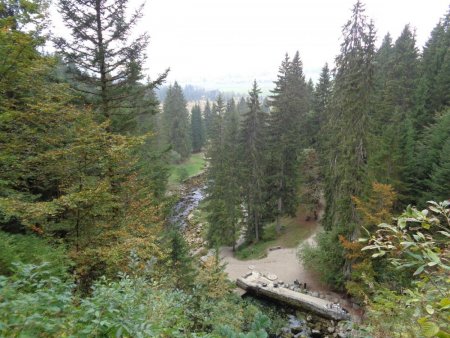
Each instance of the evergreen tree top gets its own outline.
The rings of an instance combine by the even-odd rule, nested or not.
[[[364,58],[373,54],[375,37],[375,31],[373,22],[368,20],[368,18],[365,14],[365,7],[362,2],[358,0],[353,8],[351,19],[343,26],[343,35],[344,39],[341,45],[341,53],[337,56],[336,61],[337,69],[341,72],[346,71],[347,67],[351,67],[350,63],[352,62],[354,58]],[[337,75],[339,77],[339,71]]]

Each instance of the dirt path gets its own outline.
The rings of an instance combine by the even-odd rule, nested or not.
[[[273,274],[277,275],[278,279],[290,284],[297,280],[302,283],[307,283],[307,288],[311,291],[317,291],[329,301],[338,302],[349,311],[352,317],[353,321],[360,322],[362,314],[361,310],[355,310],[350,302],[342,295],[331,291],[327,286],[320,282],[319,276],[310,270],[306,270],[297,257],[297,248],[284,248],[268,252],[267,257],[257,260],[239,260],[235,258],[231,247],[222,247],[220,253],[221,258],[226,265],[225,271],[228,273],[229,279],[233,281],[251,271],[250,268],[259,272],[267,274]],[[315,245],[315,237],[321,229],[317,222],[311,235],[299,244],[306,243],[311,245]]]
[[[322,291],[327,289],[320,282],[315,274],[305,269],[303,265],[299,261],[297,257],[297,248],[283,248],[269,252],[266,258],[255,260],[239,260],[233,257],[232,247],[223,247],[220,252],[223,262],[227,264],[225,269],[231,281],[235,281],[239,277],[244,275],[250,271],[249,267],[259,272],[273,274],[277,275],[279,279],[288,283],[293,283],[294,279],[302,283],[307,283],[309,289],[314,290]],[[317,226],[312,235],[302,242],[314,243],[314,238],[320,228]]]

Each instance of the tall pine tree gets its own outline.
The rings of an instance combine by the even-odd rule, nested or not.
[[[390,36],[386,37],[376,56],[377,66],[375,75],[377,99],[372,122],[374,132],[371,151],[373,155],[370,161],[370,170],[375,180],[392,185],[399,194],[399,201],[404,204],[412,203],[414,199],[411,189],[414,173],[415,127],[414,123],[415,119],[416,94],[418,86],[419,57],[417,48],[415,44],[415,36],[406,25],[400,36],[391,48],[390,43]]]
[[[167,144],[171,145],[172,149],[179,154],[182,160],[183,160],[189,157],[191,152],[191,145],[190,126],[187,108],[186,107],[186,101],[183,94],[182,88],[181,88],[176,81],[173,86],[170,86],[167,92],[167,95],[164,101],[162,118],[164,127],[165,140]]]
[[[294,216],[298,205],[299,163],[299,156],[305,143],[301,136],[306,134],[304,130],[307,121],[308,103],[308,92],[306,83],[304,78],[302,65],[298,51],[291,62],[287,54],[279,70],[278,79],[271,99],[272,109],[269,121],[270,126],[268,130],[269,136],[270,164],[268,171],[271,186],[269,203],[276,205],[274,212],[277,220],[276,225],[277,232],[281,231],[280,217],[284,215]]]
[[[318,250],[328,253],[319,256],[321,268],[327,270],[327,276],[333,276],[327,281],[337,286],[342,286],[343,276],[350,276],[351,262],[345,259],[343,248],[339,245],[339,235],[344,235],[353,239],[359,235],[359,221],[355,206],[352,201],[352,196],[362,197],[370,184],[367,174],[369,119],[372,107],[374,52],[374,29],[364,13],[364,7],[361,2],[357,1],[353,8],[352,16],[343,29],[343,40],[340,53],[336,58],[336,65],[333,97],[330,104],[330,112],[326,127],[329,133],[328,142],[327,166],[325,172],[325,187],[326,207],[323,225],[327,231],[318,238]]]
[[[210,212],[208,216],[209,225],[208,234],[208,239],[211,246],[230,245],[235,249],[235,245],[239,234],[239,222],[241,218],[241,201],[239,175],[240,168],[239,163],[238,143],[239,139],[239,122],[237,113],[235,108],[228,104],[225,109],[221,96],[219,97],[215,106],[216,116],[214,119],[214,127],[207,154],[210,164],[208,168],[208,209]]]
[[[246,231],[247,240],[257,242],[261,239],[263,229],[264,219],[263,215],[265,211],[264,194],[266,190],[266,183],[265,172],[266,160],[265,145],[266,115],[262,110],[260,106],[259,96],[261,92],[255,80],[251,91],[249,92],[248,111],[244,114],[241,126],[240,145],[240,162],[242,166],[241,179],[241,184],[244,196],[244,202],[247,214],[247,233]]]
[[[336,71],[331,115],[328,126],[332,138],[330,146],[329,163],[326,186],[327,204],[325,219],[325,227],[329,229],[339,226],[347,227],[352,232],[351,228],[358,223],[354,206],[351,200],[351,196],[362,196],[368,184],[367,171],[367,147],[369,128],[369,116],[372,108],[373,80],[374,40],[374,29],[372,24],[367,21],[363,4],[358,0],[354,6],[352,16],[343,29],[343,42],[341,46],[341,52],[336,59]]]
[[[201,114],[201,108],[197,103],[191,110],[191,126],[192,146],[192,150],[195,154],[201,151],[204,144],[205,135],[204,134],[204,127],[203,120]]]
[[[76,80],[74,87],[79,91],[92,99],[103,119],[120,122],[114,129],[121,130],[121,124],[135,118],[138,114],[154,110],[143,110],[137,104],[147,88],[152,88],[162,83],[167,75],[167,71],[154,81],[145,86],[139,85],[138,81],[143,79],[142,68],[146,58],[145,52],[149,39],[147,33],[141,34],[134,38],[131,37],[133,28],[142,16],[143,4],[127,18],[127,0],[114,1],[110,0],[94,0],[90,1],[78,0],[60,0],[58,4],[64,22],[70,33],[70,38],[57,38],[55,42],[60,52],[68,64],[75,65],[77,71],[72,73]]]

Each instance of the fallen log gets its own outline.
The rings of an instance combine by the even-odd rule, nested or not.
[[[337,305],[320,298],[299,292],[290,290],[286,288],[277,286],[276,282],[271,281],[257,272],[253,272],[252,274],[248,274],[244,277],[238,278],[236,281],[237,286],[245,290],[258,296],[263,296],[294,307],[300,308],[318,315],[322,317],[339,321],[350,319],[350,316],[346,310]]]

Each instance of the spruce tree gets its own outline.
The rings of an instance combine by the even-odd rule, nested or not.
[[[238,143],[239,139],[239,122],[237,113],[235,107],[229,104],[225,109],[221,97],[219,97],[215,106],[216,116],[214,119],[214,131],[212,135],[207,154],[209,159],[208,176],[208,209],[210,213],[208,215],[209,226],[208,233],[208,240],[211,246],[230,245],[235,249],[235,245],[238,238],[239,230],[238,226],[241,216],[241,201],[239,175],[240,168],[239,163]]]
[[[191,110],[191,126],[192,146],[192,150],[195,154],[201,151],[204,144],[204,131],[203,120],[201,114],[201,108],[197,103]]]
[[[400,36],[392,47],[389,46],[390,41],[388,36],[377,54],[376,58],[379,63],[376,69],[376,84],[377,102],[372,124],[374,128],[372,147],[371,151],[373,155],[370,161],[370,166],[374,179],[380,182],[391,184],[398,193],[400,203],[407,204],[414,201],[414,197],[410,191],[414,177],[413,166],[414,168],[415,127],[414,123],[415,119],[416,94],[418,86],[419,64],[418,51],[415,45],[415,38],[409,27],[406,25]]]
[[[210,140],[206,154],[209,164],[207,171],[208,183],[207,191],[208,195],[207,199],[208,203],[207,211],[209,210],[208,219],[209,226],[207,236],[209,244],[214,247],[223,244],[224,239],[223,235],[226,230],[225,200],[224,195],[225,183],[227,179],[225,169],[226,166],[224,152],[224,121],[225,107],[221,96],[219,96],[211,114],[210,121]],[[215,117],[211,118],[214,111]]]
[[[323,116],[328,107],[331,98],[332,84],[331,74],[327,62],[322,69],[319,78],[318,82],[315,88],[314,95],[314,104],[313,109],[322,117],[318,120],[323,121]],[[322,124],[321,122],[318,124]]]
[[[315,86],[312,104],[312,108],[314,112],[313,118],[310,124],[310,128],[312,129],[312,147],[316,148],[319,152],[321,154],[325,152],[325,148],[326,138],[328,134],[325,126],[325,122],[327,119],[327,113],[331,99],[332,87],[332,80],[330,71],[327,62],[322,69],[317,85]],[[319,160],[323,161],[323,155]]]
[[[429,200],[443,200],[448,199],[448,195],[450,190],[450,181],[445,179],[450,175],[449,171],[448,150],[448,145],[450,138],[450,110],[448,109],[437,116],[433,124],[426,130],[423,141],[419,144],[417,154],[417,164],[415,173],[417,177],[415,184],[415,192],[420,198],[419,200],[422,206]]]
[[[344,250],[339,243],[339,236],[343,235],[352,239],[359,237],[359,227],[360,223],[352,197],[360,197],[364,195],[370,184],[367,171],[368,153],[369,118],[372,109],[374,52],[374,29],[372,24],[367,21],[362,3],[358,0],[353,8],[352,16],[343,29],[343,40],[340,53],[336,58],[335,78],[327,128],[330,135],[324,186],[326,203],[325,217],[322,223],[327,231],[318,238],[318,250],[322,250],[328,254],[321,255],[321,269],[326,269],[333,276],[333,282],[338,286],[342,286],[344,276],[349,277],[351,269],[351,262],[345,258]]]
[[[243,114],[247,112],[248,108],[247,102],[245,98],[243,97],[241,97],[237,105],[237,111],[240,118],[244,115]]]
[[[172,149],[180,155],[182,160],[183,160],[189,157],[191,152],[191,145],[190,126],[187,108],[182,89],[176,81],[174,85],[169,87],[166,97],[164,101],[162,118],[163,118],[164,131],[165,135],[165,140],[167,144],[171,145]]]
[[[117,118],[127,120],[135,118],[138,113],[142,113],[136,105],[145,90],[161,84],[167,75],[167,71],[154,81],[144,86],[137,85],[143,78],[142,68],[146,58],[145,52],[149,39],[146,33],[139,35],[135,38],[131,38],[132,30],[142,15],[143,4],[127,19],[127,0],[114,1],[110,0],[59,0],[58,5],[64,22],[70,33],[70,39],[60,37],[55,40],[55,44],[67,63],[75,66],[78,70],[72,73],[76,81],[74,87],[84,95],[93,97],[93,101],[103,119],[109,120]],[[120,130],[121,125],[115,127]]]
[[[375,109],[375,114],[372,119],[373,121],[374,132],[377,136],[381,134],[390,120],[392,112],[387,100],[385,98],[387,85],[390,80],[390,75],[392,66],[393,52],[393,42],[390,34],[388,32],[385,36],[380,47],[377,51],[375,57],[374,82],[375,90],[374,99]]]
[[[239,237],[239,224],[242,217],[240,177],[241,167],[239,161],[239,116],[236,107],[232,107],[232,110],[227,111],[225,118],[224,141],[224,156],[226,160],[225,173],[226,181],[224,182],[225,212],[227,219],[227,230],[225,234],[228,243],[232,243],[233,250],[235,250],[236,243]]]
[[[193,264],[193,260],[189,253],[189,247],[185,240],[183,236],[178,229],[172,229],[169,234],[169,242],[170,252],[169,257],[170,261],[170,265],[173,270],[174,287],[179,289],[190,290],[194,286],[194,282],[196,273],[195,268]]]
[[[210,103],[208,99],[206,102],[205,108],[203,113],[204,121],[205,137],[205,141],[209,139],[211,135],[212,131],[211,132],[212,126],[212,121],[213,117],[212,114],[212,108]]]
[[[329,168],[327,173],[326,192],[327,202],[324,226],[328,229],[339,226],[347,228],[347,233],[352,233],[358,221],[351,197],[363,195],[368,184],[367,169],[367,147],[369,127],[369,117],[372,106],[373,78],[374,40],[374,29],[372,24],[367,21],[363,4],[358,0],[353,8],[352,16],[343,29],[343,42],[341,46],[341,53],[337,56],[333,99],[331,104],[332,109],[328,126],[334,146],[328,154]]]
[[[306,144],[305,129],[308,119],[307,114],[309,110],[308,99],[308,89],[304,78],[301,60],[297,51],[291,62],[287,54],[281,65],[272,98],[272,109],[269,121],[269,135],[270,165],[268,169],[268,174],[270,178],[270,198],[269,203],[275,204],[274,211],[277,221],[276,229],[278,233],[281,227],[280,217],[284,215],[294,216],[296,212],[298,203],[299,165],[299,157],[303,148]]]
[[[227,113],[231,113],[237,111],[237,107],[234,99],[232,97],[231,99],[227,101],[227,105],[226,109]]]
[[[415,35],[407,24],[392,48],[391,63],[388,71],[389,77],[386,86],[386,94],[383,98],[390,107],[402,112],[411,112],[415,104],[414,95],[417,89],[417,82],[419,62],[418,61],[419,54],[416,46]]]
[[[430,174],[429,185],[429,192],[423,195],[428,196],[427,200],[449,200],[450,190],[450,137],[447,138],[442,145],[440,150],[439,155],[437,162],[433,165],[432,170]]]
[[[265,134],[267,117],[260,107],[259,96],[261,92],[255,80],[251,91],[249,92],[248,111],[244,114],[241,126],[240,145],[240,162],[242,167],[241,178],[241,184],[244,196],[244,202],[246,210],[247,232],[246,231],[247,240],[257,242],[261,239],[263,229],[264,219],[263,215],[265,210],[264,200],[266,188],[265,168],[266,164],[266,154],[265,150],[266,136]]]
[[[421,126],[425,126],[430,123],[430,119],[434,113],[443,111],[444,108],[450,106],[450,27],[450,9],[432,31],[430,39],[426,43],[423,52],[421,66],[423,79],[424,91],[423,100],[420,118],[417,123]]]

